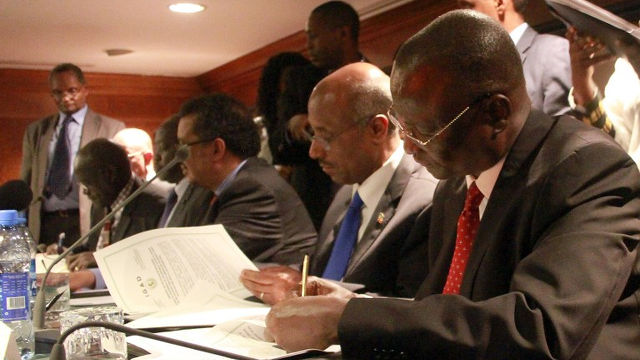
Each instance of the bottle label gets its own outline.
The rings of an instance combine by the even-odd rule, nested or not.
[[[30,281],[31,295],[35,300],[35,298],[37,294],[36,273],[36,263],[35,258],[32,258],[30,264]]]
[[[3,321],[24,320],[28,319],[29,311],[28,307],[29,285],[29,273],[25,272],[23,273],[6,273],[0,274],[0,300],[2,313],[0,314]]]

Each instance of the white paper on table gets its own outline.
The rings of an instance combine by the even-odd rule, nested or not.
[[[18,350],[15,335],[10,327],[0,320],[0,359],[9,360],[20,360],[20,356]]]
[[[37,253],[35,261],[36,263],[36,274],[45,274],[46,270],[58,257],[58,255],[50,255],[42,253]],[[54,273],[65,273],[69,272],[66,261],[67,260],[63,259],[57,263],[54,267],[51,272]]]
[[[258,270],[238,247],[221,225],[178,228],[163,228],[143,232],[117,242],[94,253],[97,262],[106,284],[117,305],[128,313],[150,313],[179,305],[194,289],[199,280],[205,282],[204,290],[218,289],[241,299],[252,295],[239,280],[240,272],[244,269]],[[208,302],[208,297],[204,297],[202,304]]]
[[[229,321],[212,328],[194,329],[160,333],[161,335],[180,340],[257,359],[282,359],[306,353],[313,353],[317,354],[340,351],[340,346],[332,346],[323,351],[311,349],[288,353],[273,342],[267,340],[264,335],[265,327],[264,316]],[[151,353],[136,359],[144,360],[164,360],[180,358],[195,360],[221,359],[222,357],[215,355],[136,336],[127,337],[127,342],[142,348]]]
[[[140,329],[171,327],[211,326],[235,319],[259,315],[264,317],[270,309],[267,305],[243,300],[218,290],[205,289],[206,283],[195,285],[194,289],[184,301],[179,305],[165,309],[129,322],[127,326]]]
[[[74,307],[87,306],[96,306],[114,304],[114,300],[112,296],[108,295],[103,296],[87,297],[75,298],[71,298],[69,301],[70,306]]]

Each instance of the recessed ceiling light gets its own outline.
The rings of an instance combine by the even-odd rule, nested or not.
[[[169,5],[169,9],[174,12],[183,13],[195,13],[200,12],[205,10],[205,6],[201,5],[202,4],[190,3],[177,3]]]
[[[133,53],[133,50],[127,49],[119,49],[115,48],[113,49],[106,49],[105,52],[108,56],[117,56],[124,55],[128,54]]]

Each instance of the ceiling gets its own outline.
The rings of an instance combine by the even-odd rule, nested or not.
[[[199,75],[270,43],[302,30],[309,12],[325,0],[195,0],[207,7],[206,11],[195,14],[179,14],[168,11],[168,5],[179,0],[0,0],[0,68],[49,70],[60,62],[73,62],[88,72],[95,72],[190,77]],[[405,3],[410,0],[348,0],[364,19]],[[134,53],[117,56],[107,56],[106,49],[129,49]]]

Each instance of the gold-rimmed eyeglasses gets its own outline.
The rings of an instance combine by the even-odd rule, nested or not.
[[[426,140],[420,140],[409,127],[406,123],[398,119],[392,107],[391,106],[387,112],[389,119],[396,127],[402,135],[421,147],[426,147],[430,142],[441,134],[468,111],[471,107],[479,103],[483,100],[491,96],[491,93],[486,93],[478,97],[467,106],[450,121]]]
[[[324,151],[329,151],[331,148],[331,143],[337,139],[342,135],[352,129],[361,126],[368,124],[369,121],[378,114],[366,116],[366,121],[364,122],[358,121],[354,122],[352,126],[350,126],[335,134],[328,136],[322,136],[314,134],[313,129],[305,129],[304,133],[307,139],[311,142],[315,141],[318,145],[324,149]]]

